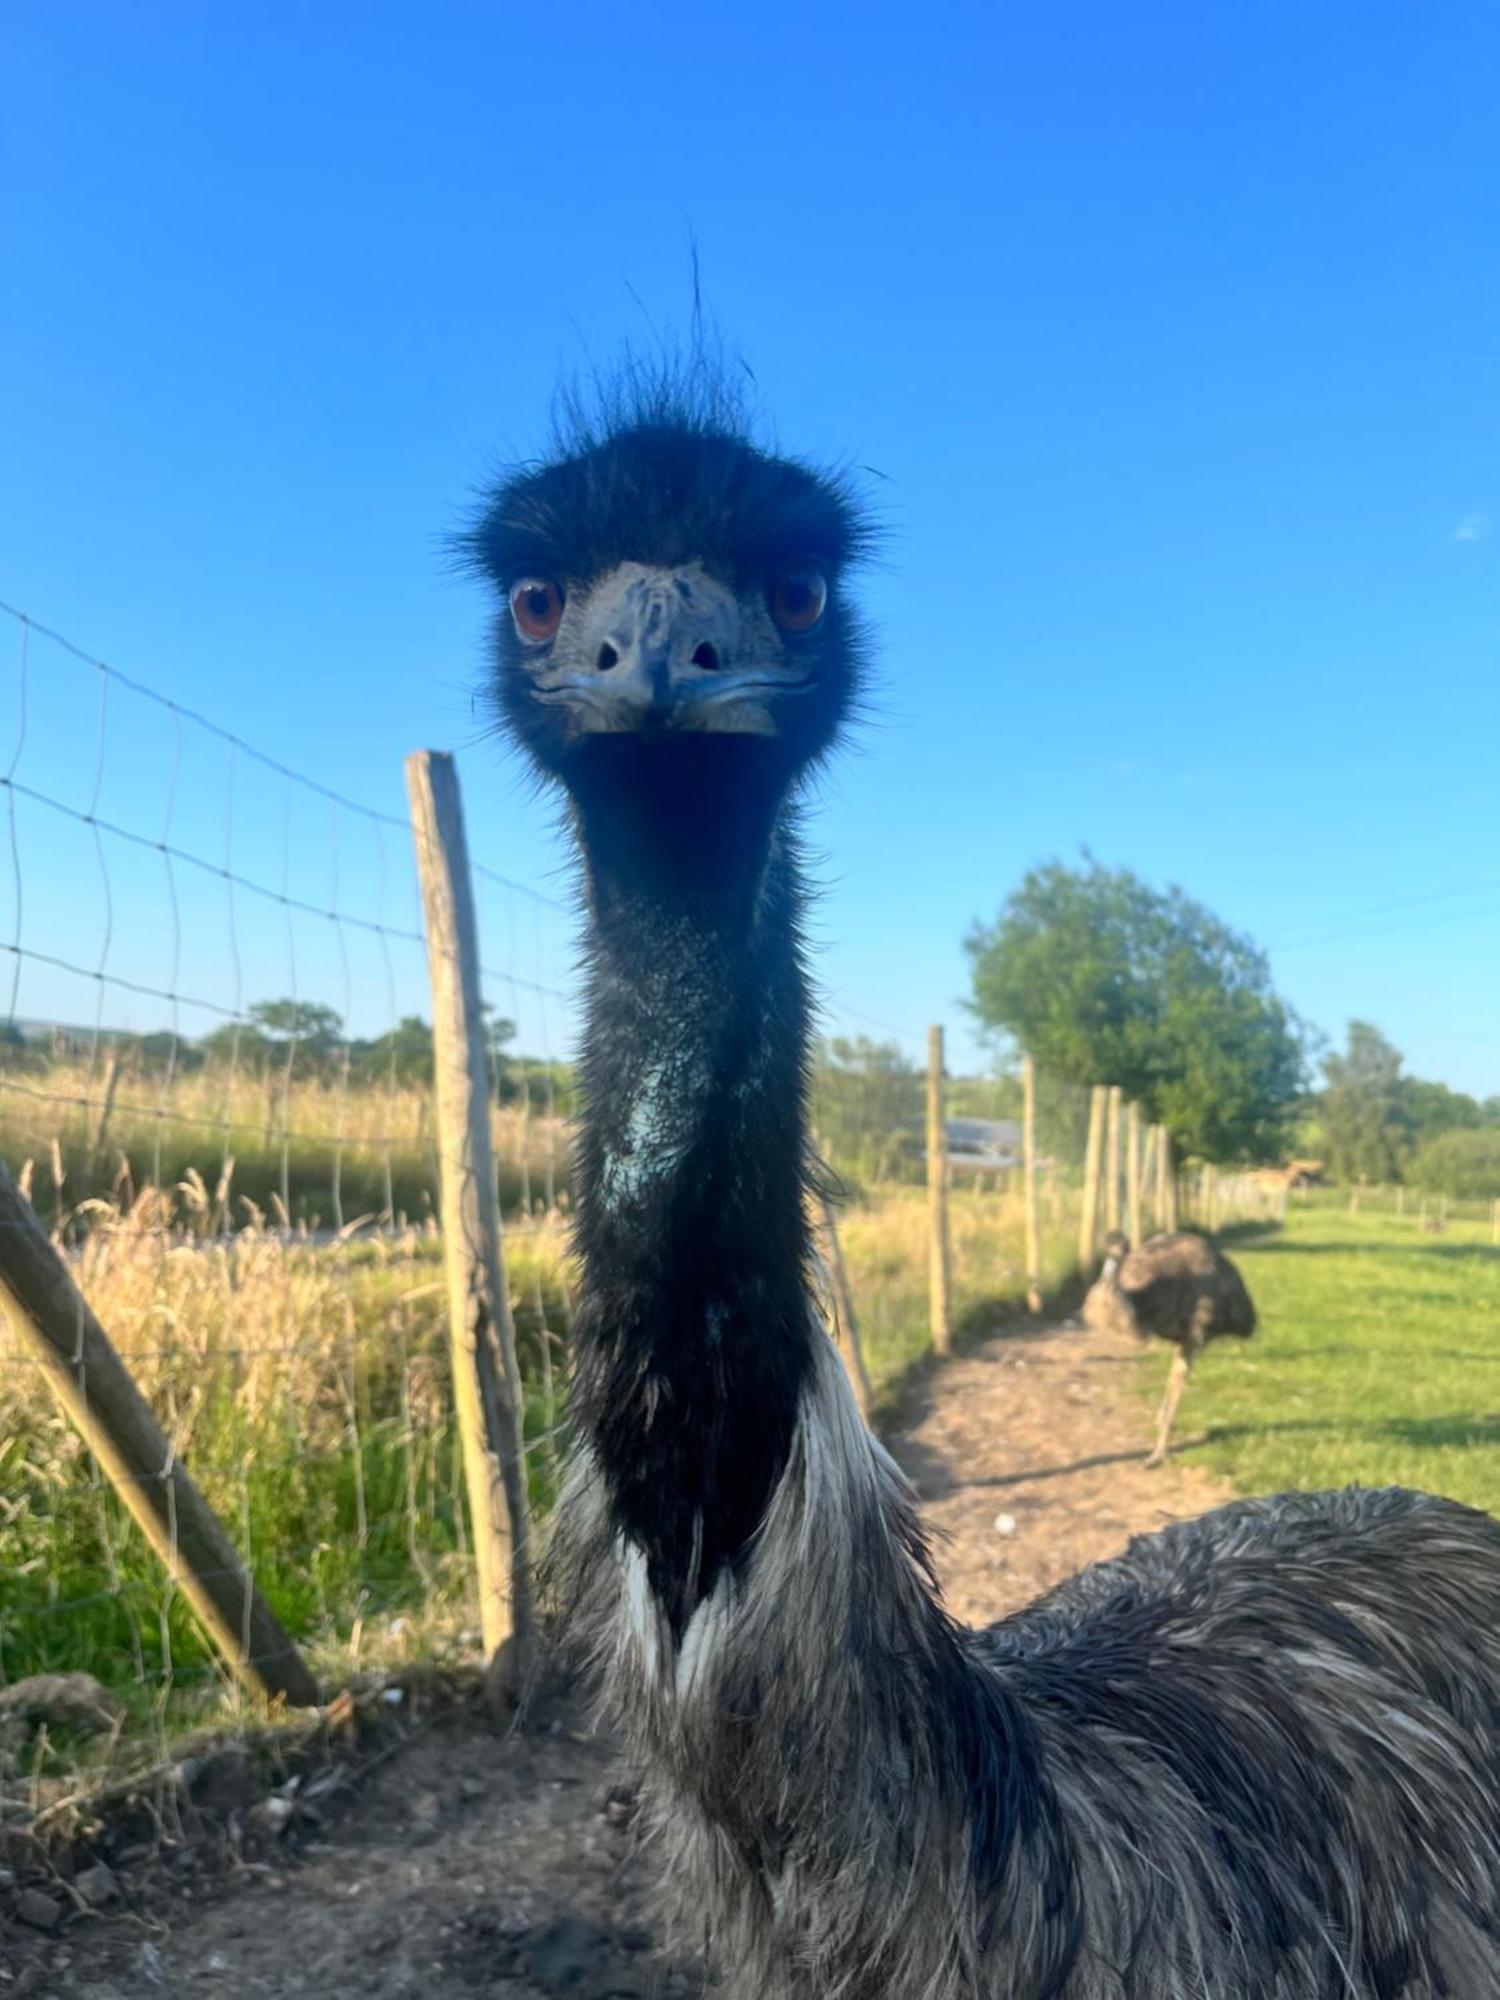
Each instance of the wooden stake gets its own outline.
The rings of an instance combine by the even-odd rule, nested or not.
[[[1132,1101],[1128,1106],[1126,1155],[1127,1173],[1127,1204],[1128,1232],[1132,1248],[1138,1246],[1143,1239],[1142,1214],[1142,1188],[1143,1176],[1141,1119],[1139,1106]]]
[[[106,1164],[109,1130],[119,1083],[122,1064],[118,1044],[111,1044],[107,1055],[99,1116],[91,1140],[84,1194],[96,1193],[96,1183]]]
[[[298,1706],[317,1705],[318,1686],[291,1640],[256,1588],[230,1539],[173,1448],[8,1169],[0,1162],[0,1297],[23,1344],[36,1360],[59,1404],[78,1429],[122,1502],[162,1561],[229,1667],[259,1694]]]
[[[1025,1213],[1025,1245],[1028,1310],[1038,1315],[1042,1307],[1040,1239],[1038,1201],[1036,1132],[1036,1084],[1034,1058],[1028,1053],[1023,1055],[1021,1066],[1023,1093],[1023,1158]]]
[[[1090,1108],[1078,1250],[1079,1269],[1086,1277],[1092,1274],[1098,1248],[1098,1217],[1107,1092],[1105,1086],[1097,1085],[1091,1089]]]
[[[1105,1226],[1107,1232],[1119,1231],[1121,1222],[1120,1206],[1121,1180],[1121,1116],[1122,1091],[1119,1085],[1111,1085],[1108,1092],[1105,1179]]]
[[[529,1527],[521,1433],[521,1385],[502,1254],[476,923],[459,784],[451,755],[424,751],[407,757],[406,774],[425,920],[433,1010],[436,1123],[453,1386],[477,1562],[481,1624],[493,1698],[501,1699],[517,1691],[532,1637]]]
[[[938,1355],[951,1353],[950,1256],[947,1196],[947,1149],[944,1110],[944,1030],[939,1024],[928,1029],[927,1116],[927,1172],[929,1207],[929,1274],[931,1339]]]

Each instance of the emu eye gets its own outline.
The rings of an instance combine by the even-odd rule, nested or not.
[[[769,606],[773,619],[782,630],[789,633],[807,633],[819,623],[826,607],[828,592],[827,580],[822,571],[814,566],[800,566],[783,571],[773,583],[769,598]]]
[[[563,592],[558,584],[547,578],[525,577],[513,584],[509,594],[510,607],[515,625],[523,637],[534,642],[542,642],[551,639],[558,629],[564,604]]]

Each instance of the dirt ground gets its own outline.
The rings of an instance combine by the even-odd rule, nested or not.
[[[250,1807],[230,1863],[209,1867],[188,1842],[163,1866],[62,1879],[19,1914],[18,1882],[0,1880],[0,2000],[66,1995],[88,2000],[220,1994],[279,2000],[305,1996],[497,1996],[497,2000],[682,2000],[705,1991],[700,1970],[667,1962],[656,1948],[649,1920],[649,1858],[633,1852],[627,1798],[612,1789],[610,1752],[563,1703],[506,1738],[461,1708],[438,1712],[381,1753],[355,1785],[289,1799],[283,1827],[279,1808]],[[919,1487],[951,1608],[966,1621],[988,1622],[1019,1606],[1086,1563],[1118,1552],[1131,1535],[1204,1510],[1224,1495],[1206,1475],[1177,1461],[1151,1473],[1141,1463],[1151,1424],[1132,1386],[1137,1351],[1113,1338],[1059,1327],[999,1335],[932,1373],[914,1390],[888,1441]]]

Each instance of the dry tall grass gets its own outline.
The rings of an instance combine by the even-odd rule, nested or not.
[[[430,1088],[327,1076],[287,1079],[279,1069],[261,1076],[214,1066],[175,1072],[161,1060],[129,1056],[111,1084],[107,1061],[64,1060],[31,1070],[0,1070],[0,1156],[18,1164],[29,1157],[38,1162],[36,1201],[48,1220],[100,1196],[128,1207],[142,1187],[170,1187],[197,1174],[211,1190],[225,1189],[212,1221],[216,1229],[246,1219],[246,1202],[268,1213],[278,1201],[292,1222],[336,1229],[362,1215],[420,1224],[437,1211],[437,1172]],[[548,1115],[543,1080],[517,1066],[517,1076],[531,1086],[519,1102],[494,1107],[493,1119],[503,1205],[510,1211],[540,1200],[546,1205],[567,1177],[568,1128],[561,1116]]]
[[[68,1218],[76,1276],[165,1429],[251,1564],[264,1593],[324,1673],[442,1653],[470,1644],[472,1598],[461,1472],[454,1438],[438,1241],[430,1229],[315,1243],[254,1212],[232,1235],[211,1234],[214,1196],[193,1173],[166,1200],[149,1191],[126,1209],[96,1201]],[[38,1370],[0,1319],[0,1682],[37,1672],[85,1669],[127,1696],[136,1730],[153,1720],[185,1721],[226,1696],[220,1674],[186,1610],[50,1396]],[[565,1224],[555,1212],[507,1235],[506,1260],[527,1384],[528,1465],[538,1506],[549,1502],[563,1371],[551,1367],[566,1334]]]

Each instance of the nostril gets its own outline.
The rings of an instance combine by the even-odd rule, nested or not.
[[[617,665],[620,657],[616,649],[607,642],[600,647],[596,663],[598,670],[602,672],[608,671]]]
[[[715,647],[710,642],[703,642],[696,648],[691,657],[694,665],[708,671],[716,671],[720,666],[720,657]]]

